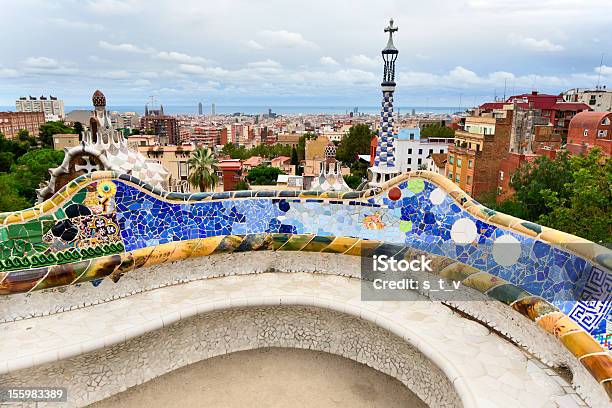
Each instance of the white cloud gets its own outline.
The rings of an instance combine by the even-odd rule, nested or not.
[[[204,68],[204,67],[198,65],[192,64],[180,64],[179,67],[179,71],[187,74],[191,74],[202,75],[206,72]]]
[[[155,50],[149,47],[143,48],[129,43],[113,44],[106,41],[100,40],[98,44],[103,49],[111,51],[119,51],[131,53],[141,53],[141,54],[154,52]]]
[[[131,85],[139,87],[147,87],[151,85],[151,83],[149,80],[145,79],[137,79],[131,83]]]
[[[313,42],[306,40],[300,33],[292,32],[285,30],[263,30],[259,32],[260,36],[268,46],[277,47],[295,47],[318,48],[318,45]]]
[[[594,68],[594,71],[598,74],[601,72],[602,75],[608,75],[612,76],[612,66],[602,65],[601,68],[598,66]]]
[[[337,61],[333,58],[328,56],[324,56],[320,58],[319,62],[323,65],[334,66],[339,65]]]
[[[88,55],[88,60],[95,63],[110,63],[111,61],[101,58],[98,56],[94,55],[90,55],[89,57]]]
[[[416,55],[415,53],[415,58],[419,60],[430,60],[431,58],[431,56],[425,54],[417,53]]]
[[[265,59],[267,60],[261,61],[251,62],[247,64],[248,67],[253,68],[272,68],[277,69],[281,68],[281,64],[277,62],[270,59]]]
[[[47,20],[53,24],[63,28],[71,29],[90,30],[100,31],[104,30],[104,26],[100,24],[96,23],[90,23],[78,20],[69,20],[62,18],[51,18]]]
[[[55,60],[51,58],[45,57],[30,57],[23,61],[23,64],[29,67],[46,68],[55,68],[59,66],[59,63]]]
[[[521,89],[530,89],[534,86],[537,88],[554,88],[559,89],[570,88],[579,80],[585,79],[579,74],[565,77],[551,76],[545,76],[536,74],[524,75],[516,75],[512,73],[504,71],[496,71],[482,76],[471,70],[461,66],[458,66],[444,74],[435,74],[426,72],[410,71],[403,71],[398,73],[398,84],[408,87],[429,88],[435,87],[439,90],[451,90],[460,89],[474,91],[488,91],[494,88],[502,89],[504,84]]]
[[[102,73],[98,75],[103,78],[114,79],[123,79],[131,77],[130,73],[124,70],[113,70],[115,71],[110,71],[102,72]]]
[[[564,47],[561,45],[552,43],[549,39],[543,39],[539,40],[531,37],[526,37],[514,34],[511,34],[508,38],[510,44],[529,50],[535,51],[552,52],[556,52],[564,50]]]
[[[253,49],[260,50],[266,48],[255,40],[250,40],[248,41],[247,42],[247,46],[248,46]]]
[[[362,54],[354,55],[346,58],[346,62],[352,65],[359,66],[367,68],[374,68],[382,66],[382,61],[372,58]]]
[[[178,69],[181,73],[195,75],[217,76],[221,76],[226,74],[230,72],[222,68],[216,67],[203,67],[199,65],[191,64],[180,64]]]
[[[156,57],[163,60],[172,61],[190,64],[205,64],[210,62],[210,61],[202,57],[193,56],[183,53],[173,51],[169,52],[162,51],[158,53],[157,52]]]
[[[22,61],[24,68],[24,72],[30,74],[53,75],[73,75],[79,73],[78,69],[61,65],[59,62],[52,58],[41,56],[39,57],[30,57]]]
[[[0,67],[0,78],[14,78],[19,76],[20,75],[18,71],[14,69]]]
[[[138,9],[133,1],[127,0],[89,0],[88,5],[89,9],[97,13],[106,14],[129,14],[134,13],[138,11]]]

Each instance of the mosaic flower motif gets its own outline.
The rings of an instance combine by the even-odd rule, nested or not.
[[[382,221],[380,213],[376,213],[365,217],[363,223],[365,228],[368,229],[375,230],[379,230],[384,229],[385,225]]]
[[[97,187],[97,191],[104,200],[108,199],[114,196],[117,190],[117,188],[115,184],[111,181],[104,181],[100,183],[99,183]]]

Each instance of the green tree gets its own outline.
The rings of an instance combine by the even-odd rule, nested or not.
[[[297,166],[299,165],[297,150],[294,146],[291,151],[291,164]]]
[[[612,179],[612,160],[602,155],[600,149],[592,149],[587,156],[573,156],[570,160],[571,175],[572,179],[565,184],[562,191],[558,191],[553,188],[546,188],[541,191],[544,204],[550,212],[540,215],[538,220],[541,224],[573,234],[597,242],[612,243]]]
[[[250,170],[246,178],[249,183],[253,185],[272,185],[276,184],[278,175],[284,173],[281,169],[274,167],[261,165],[255,167]]]
[[[14,174],[0,174],[0,212],[10,212],[24,209],[32,205],[26,198],[19,195],[18,192],[18,188],[19,182],[15,179]]]
[[[535,222],[544,214],[547,214],[550,210],[544,198],[544,190],[549,189],[556,192],[559,199],[564,200],[568,199],[571,193],[567,184],[572,182],[573,178],[570,156],[567,152],[561,152],[553,161],[544,156],[539,157],[532,163],[521,166],[515,173],[510,175],[510,185],[515,191],[513,199],[521,205],[513,206],[518,213],[513,215]]]
[[[237,183],[235,189],[239,191],[240,190],[249,190],[249,185],[248,183],[244,181],[241,181]]]
[[[12,169],[14,179],[18,182],[17,187],[18,194],[28,200],[32,205],[36,199],[36,190],[42,182],[50,179],[49,169],[54,168],[60,165],[64,158],[64,152],[51,149],[34,149],[18,158]]]
[[[313,140],[317,138],[317,135],[311,132],[308,132],[299,138],[298,143],[296,149],[298,156],[298,160],[300,161],[305,159],[305,149],[306,141],[309,140]]]
[[[438,123],[434,123],[427,126],[422,129],[420,133],[422,138],[437,137],[450,138],[454,137],[455,130],[451,128]]]
[[[39,131],[39,136],[43,147],[53,147],[53,135],[58,134],[71,134],[75,133],[73,128],[65,125],[63,121],[51,121],[47,122],[40,126]]]
[[[8,152],[13,153],[15,160],[30,150],[30,148],[36,144],[35,140],[27,135],[27,130],[24,134],[21,130],[18,136],[18,138],[9,140],[5,138],[1,132],[0,135],[0,152]]]
[[[74,124],[74,132],[75,134],[79,134],[79,136],[82,136],[84,129],[84,128],[81,122],[77,121]]]
[[[199,188],[201,192],[213,190],[218,181],[217,170],[218,172],[218,161],[215,157],[210,149],[201,147],[196,150],[193,155],[188,161],[190,172],[188,180],[191,185]]]
[[[368,125],[362,124],[351,126],[347,135],[343,137],[337,149],[336,155],[336,159],[342,162],[347,166],[352,168],[359,160],[357,155],[370,153],[370,145],[372,138],[375,134],[371,130]]]
[[[343,176],[344,180],[349,187],[353,189],[357,189],[361,183],[362,181],[362,177],[357,176],[353,175],[345,175]]]
[[[131,131],[130,135],[140,135],[140,129],[138,128],[132,128]]]
[[[14,163],[14,159],[15,155],[11,152],[7,151],[3,151],[1,152],[0,153],[0,172],[9,172]]]

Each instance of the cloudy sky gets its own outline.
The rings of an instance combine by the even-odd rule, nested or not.
[[[536,90],[557,93],[572,87],[589,87],[597,84],[600,60],[604,52],[602,82],[612,86],[612,0],[307,0],[23,0],[2,2],[0,65],[0,105],[12,105],[19,95],[50,93],[62,97],[68,105],[88,105],[93,89],[102,89],[111,105],[144,104],[151,94],[166,105],[192,105],[198,103],[223,105],[316,105],[377,106],[381,75],[380,51],[387,41],[383,29],[392,15],[400,29],[394,42],[399,49],[396,101],[403,106],[458,106],[460,97],[465,107],[503,94],[505,80],[508,94]]]

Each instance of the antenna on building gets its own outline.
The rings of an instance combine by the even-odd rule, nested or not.
[[[504,81],[504,88],[503,101],[507,100],[506,99],[507,83],[507,78],[505,78]]]
[[[596,89],[599,89],[600,87],[600,86],[602,71],[604,57],[604,53],[602,53],[599,69],[597,85]]]

